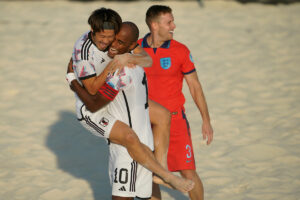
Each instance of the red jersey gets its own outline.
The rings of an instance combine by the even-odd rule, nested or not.
[[[153,61],[152,66],[148,68],[144,68],[147,76],[148,83],[149,97],[150,99],[159,103],[164,106],[171,111],[175,111],[183,106],[185,102],[184,96],[182,92],[183,79],[184,75],[194,72],[195,68],[191,54],[188,48],[184,45],[175,40],[170,40],[165,42],[161,47],[157,48],[151,48],[148,44],[146,38],[150,35],[148,34],[143,38],[139,39],[138,42],[143,48],[151,57]]]

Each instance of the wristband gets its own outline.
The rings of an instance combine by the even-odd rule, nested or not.
[[[75,75],[72,71],[71,73],[67,73],[66,75],[66,79],[68,82],[70,86],[71,84],[71,82],[76,79]]]

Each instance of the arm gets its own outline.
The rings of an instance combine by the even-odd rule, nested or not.
[[[104,85],[107,76],[111,71],[112,73],[112,63],[110,62],[103,71],[100,75],[89,78],[81,81],[82,82],[84,86],[91,95],[95,95],[100,88]],[[71,58],[68,64],[67,71],[67,73],[72,72],[73,72],[73,63],[72,58]]]
[[[89,111],[94,112],[95,112],[107,105],[111,100],[110,100],[102,95],[100,92],[98,92],[94,95],[92,95],[85,90],[79,83],[76,79],[71,82],[71,87],[74,92],[76,92],[76,93],[86,106]]]
[[[149,55],[142,47],[138,45],[137,47],[133,49],[133,54],[128,53],[117,55],[114,58],[112,62],[112,68],[114,69],[121,68],[125,66],[132,67],[136,65],[138,65],[142,67],[151,67],[152,65],[152,59]]]
[[[195,103],[200,111],[202,118],[203,121],[202,128],[203,139],[207,139],[207,144],[209,144],[212,142],[213,138],[213,131],[212,127],[210,123],[210,118],[207,105],[203,91],[199,80],[197,75],[196,71],[184,76],[187,83],[192,97]]]
[[[80,81],[82,82],[84,86],[90,94],[95,95],[99,89],[103,86],[106,80],[108,74],[113,71],[112,68],[112,62],[110,62],[102,72],[102,73],[97,76],[86,79]]]

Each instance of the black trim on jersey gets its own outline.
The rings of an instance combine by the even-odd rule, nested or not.
[[[92,74],[84,77],[80,77],[79,80],[83,80],[96,76],[96,72],[95,74]]]
[[[196,71],[196,69],[194,69],[188,72],[182,73],[185,75],[189,74]]]
[[[122,92],[126,105],[128,116],[129,127],[130,126],[132,129],[132,125],[130,111],[128,103],[125,92],[122,90]]]
[[[89,48],[91,47],[92,43],[93,42],[89,39],[87,39],[83,44],[81,50],[81,60],[88,60],[89,54]]]
[[[138,42],[135,47],[130,51],[132,51],[138,47],[139,46]]]
[[[131,173],[130,186],[129,191],[131,192],[135,192],[136,188],[135,188],[137,176],[137,169],[138,165],[136,161],[133,161],[131,164]]]

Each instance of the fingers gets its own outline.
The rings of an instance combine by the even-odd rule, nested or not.
[[[208,146],[213,140],[213,131],[211,130],[203,130],[203,140],[207,140],[206,144],[207,143]]]
[[[73,63],[72,58],[71,58],[68,64],[67,70],[67,74],[68,73],[74,72],[73,67]]]

